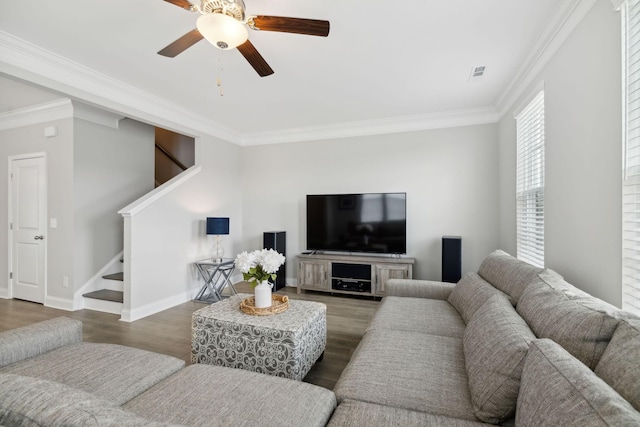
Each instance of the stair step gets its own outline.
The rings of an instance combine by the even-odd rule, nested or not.
[[[103,276],[101,277],[104,279],[122,281],[124,281],[124,273],[122,272],[118,272],[120,273],[115,273]]]
[[[100,290],[84,294],[83,293],[83,297],[96,299],[115,302],[119,303],[123,303],[123,292],[116,291],[103,289],[104,290]]]

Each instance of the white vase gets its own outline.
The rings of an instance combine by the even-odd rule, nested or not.
[[[255,307],[258,308],[266,308],[271,307],[272,303],[272,285],[266,280],[256,285],[254,289]]]

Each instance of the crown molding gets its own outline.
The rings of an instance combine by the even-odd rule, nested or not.
[[[4,130],[69,118],[77,118],[113,128],[118,129],[120,120],[124,118],[123,116],[114,114],[100,109],[88,106],[79,102],[73,102],[67,98],[62,98],[57,100],[0,113],[0,130]]]
[[[78,100],[124,116],[194,136],[201,134],[211,135],[234,143],[239,143],[240,137],[238,133],[203,116],[183,108],[166,100],[96,71],[0,30],[0,72],[58,91]]]
[[[177,131],[192,136],[209,135],[243,146],[258,145],[408,132],[497,122],[518,100],[533,82],[535,78],[593,6],[597,0],[568,0],[548,26],[544,34],[505,91],[498,99],[495,106],[469,110],[386,118],[309,127],[243,134],[210,119],[127,84],[34,45],[0,30],[0,72],[56,90],[82,101],[121,115]],[[78,112],[78,117],[83,119],[82,113]]]
[[[95,108],[79,102],[72,102],[73,106],[73,113],[74,117],[98,124],[115,129],[119,129],[119,121],[125,118],[123,115],[113,113],[97,108]]]
[[[383,134],[496,122],[499,118],[492,108],[409,116],[333,124],[325,126],[289,129],[253,134],[241,134],[212,120],[110,77],[2,31],[0,31],[0,72],[59,91],[79,100],[114,112],[116,116],[125,116],[194,136],[206,134],[240,145],[257,145]],[[78,118],[88,119],[85,113],[77,111]]]
[[[595,4],[597,0],[568,0],[549,23],[542,36],[520,68],[518,72],[505,91],[498,99],[496,103],[496,109],[501,117],[513,107],[533,83],[535,79]]]
[[[409,132],[492,123],[496,123],[501,116],[491,107],[468,110],[405,116],[372,120],[349,122],[313,127],[298,128],[279,131],[250,134],[241,139],[241,145],[246,146],[333,139],[374,135]]]
[[[68,98],[62,99],[23,108],[16,109],[11,111],[0,113],[0,130],[4,130],[58,120],[73,117],[73,106]]]

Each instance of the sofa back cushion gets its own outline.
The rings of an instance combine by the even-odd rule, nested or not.
[[[96,397],[89,393],[69,387],[63,384],[30,377],[8,374],[0,374],[0,425],[39,426],[55,427],[60,426],[70,427],[77,426],[166,426],[167,424],[153,422],[126,411],[105,400]]]
[[[595,368],[612,336],[619,321],[623,316],[623,312],[612,306],[573,287],[552,271],[546,271],[538,275],[539,281],[529,286],[520,299],[516,310],[529,325],[538,338],[550,338],[559,344],[575,357],[581,361],[591,369]]]
[[[508,296],[487,282],[475,272],[470,272],[465,274],[455,286],[449,296],[448,301],[455,308],[466,323],[468,323],[476,311],[490,298],[495,295],[501,295],[508,299]]]
[[[47,352],[66,345],[82,341],[82,322],[65,317],[59,317],[16,329],[5,331],[0,333],[0,368]]]
[[[553,341],[546,339],[532,341],[526,360],[521,381],[521,386],[517,404],[515,424],[520,427],[571,426],[589,427],[594,426],[625,426],[640,425],[640,414],[625,400],[584,365]]]
[[[609,344],[605,350],[598,364],[595,369],[595,373],[633,405],[636,410],[640,410],[640,320],[622,320],[618,325]]]
[[[485,280],[501,291],[507,294],[517,303],[525,288],[535,279],[537,274],[544,269],[535,267],[512,256],[501,250],[496,250],[484,259],[478,270],[478,274]]]
[[[536,338],[522,318],[518,315],[506,297],[495,295],[488,300],[476,312],[468,324],[463,337],[463,346],[466,368],[474,413],[480,420],[490,423],[499,423],[512,416],[515,411],[521,373],[529,343]]]

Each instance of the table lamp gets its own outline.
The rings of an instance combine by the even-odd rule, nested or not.
[[[216,241],[212,249],[212,260],[215,262],[221,262],[224,254],[223,246],[220,243],[220,235],[229,235],[229,218],[221,217],[207,217],[206,222],[206,235],[216,235]]]

